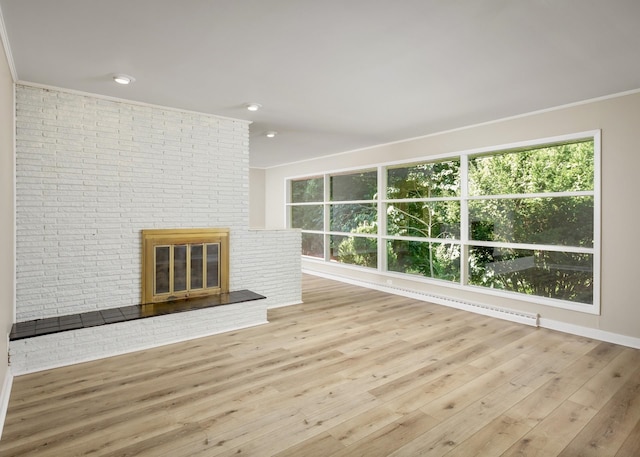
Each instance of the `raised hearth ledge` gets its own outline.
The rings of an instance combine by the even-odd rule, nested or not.
[[[13,325],[10,335],[10,341],[73,330],[153,317],[170,314],[185,312],[213,307],[262,299],[267,298],[248,290],[241,290],[228,293],[200,298],[180,300],[153,304],[135,305],[63,316],[46,318],[20,322]]]
[[[267,316],[267,300],[263,296],[247,291],[239,291],[243,294],[233,292],[228,295],[244,300],[234,303],[226,303],[192,308],[187,313],[185,309],[171,313],[166,305],[139,306],[143,313],[132,319],[102,324],[95,320],[91,326],[11,340],[9,344],[10,370],[14,376],[91,361],[122,354],[139,351],[223,333],[230,332],[268,323]],[[149,315],[151,308],[158,312],[154,315]]]

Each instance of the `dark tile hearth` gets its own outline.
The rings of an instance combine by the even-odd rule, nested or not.
[[[151,304],[135,305],[69,315],[39,319],[15,323],[12,327],[9,340],[15,340],[79,329],[105,325],[109,324],[189,311],[262,299],[267,298],[248,290],[242,290],[220,295],[161,303]]]

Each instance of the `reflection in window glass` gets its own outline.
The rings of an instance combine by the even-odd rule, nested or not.
[[[316,230],[318,231],[323,230],[324,220],[323,205],[306,205],[302,206],[291,206],[291,228],[299,228],[305,230]]]
[[[174,245],[174,285],[173,290],[174,292],[183,291],[187,290],[187,245]]]
[[[460,160],[451,160],[453,161],[435,162],[412,165],[407,167],[391,168],[387,170],[387,198],[394,199],[449,197],[460,196]]]
[[[191,289],[198,289],[203,288],[203,244],[195,244],[190,246],[191,250],[190,254],[191,256],[191,264],[190,275],[191,279],[190,286]]]
[[[170,293],[170,246],[155,246],[155,294]]]
[[[469,202],[470,237],[475,240],[520,243],[575,246],[580,247],[593,247],[594,198],[578,196],[572,197],[473,200]]]
[[[302,233],[302,255],[320,258],[324,258],[324,235],[320,234],[308,233]]]
[[[316,202],[320,202],[324,200],[323,181],[323,177],[314,178],[291,181],[291,200],[293,203]]]
[[[471,246],[469,250],[469,284],[556,299],[589,304],[593,303],[593,255],[589,254],[547,251]]]
[[[377,204],[333,204],[330,208],[330,230],[336,232],[373,233],[377,233],[376,223],[377,217]]]
[[[388,235],[431,238],[453,238],[458,239],[460,235],[460,201],[432,201],[430,202],[397,202],[387,205],[387,231]]]
[[[388,270],[398,272],[419,275],[426,277],[451,281],[460,281],[460,245],[435,242],[431,242],[396,240],[389,240],[387,249],[388,263]]]
[[[330,199],[333,201],[349,201],[370,200],[374,199],[377,193],[377,172],[375,171],[341,175],[335,175],[330,177]]]
[[[330,238],[331,260],[343,263],[373,268],[377,267],[377,239],[368,237],[356,236],[342,236],[332,235]]]

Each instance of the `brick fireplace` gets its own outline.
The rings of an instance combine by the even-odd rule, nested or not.
[[[19,84],[16,88],[16,320],[20,322],[109,310],[141,303],[142,230],[226,227],[229,233],[229,290],[250,290],[267,297],[248,306],[234,305],[223,311],[204,310],[81,330],[66,341],[62,336],[48,335],[9,345],[14,373],[31,371],[77,362],[251,325],[243,316],[249,314],[253,322],[266,322],[266,309],[300,302],[300,233],[286,230],[250,230],[248,219],[249,185],[249,122],[47,88]]]

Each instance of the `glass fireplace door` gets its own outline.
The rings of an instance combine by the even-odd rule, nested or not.
[[[144,232],[163,232],[163,230],[143,231],[143,303],[159,302],[228,292],[228,234],[216,232],[214,236],[204,238],[200,236],[193,236],[185,238],[161,236],[144,238]]]

